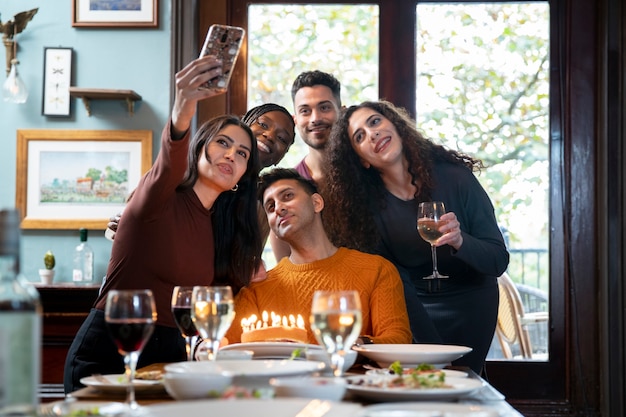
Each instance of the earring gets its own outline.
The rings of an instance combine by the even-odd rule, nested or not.
[[[231,191],[236,192],[238,190],[239,186],[240,185],[236,184],[235,185],[232,189],[231,187]]]

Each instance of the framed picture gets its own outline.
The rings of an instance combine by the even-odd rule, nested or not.
[[[73,4],[72,9],[72,27],[121,27],[154,28],[158,28],[158,0],[72,0]]]
[[[17,130],[16,193],[16,206],[22,214],[22,229],[77,229],[81,227],[104,230],[110,217],[122,210],[129,194],[137,185],[141,177],[152,165],[152,131],[148,130]]]
[[[46,116],[54,116],[65,117],[70,116],[70,97],[69,88],[71,84],[72,58],[72,48],[46,47],[44,50],[44,76],[42,100],[42,114]]]

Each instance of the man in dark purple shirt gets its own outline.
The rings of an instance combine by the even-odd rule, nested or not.
[[[308,147],[309,152],[294,168],[304,177],[319,183],[323,178],[322,167],[325,149],[332,127],[338,119],[341,106],[340,92],[341,88],[340,82],[332,75],[318,70],[302,72],[294,81],[291,93],[295,111],[294,116],[297,132]],[[274,234],[270,232],[270,241],[274,255],[277,261],[290,254],[289,246],[277,238]]]

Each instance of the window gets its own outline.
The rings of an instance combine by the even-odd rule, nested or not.
[[[555,3],[544,1],[511,2],[473,1],[419,1],[407,0],[394,2],[374,1],[378,15],[378,95],[406,108],[432,138],[459,138],[447,133],[442,126],[458,133],[464,129],[457,112],[465,119],[490,116],[486,110],[481,114],[470,105],[468,99],[478,97],[487,91],[476,90],[475,97],[467,97],[466,91],[455,99],[461,107],[431,106],[443,100],[439,96],[451,87],[444,82],[442,92],[437,92],[435,101],[423,101],[420,96],[424,88],[424,34],[419,32],[429,23],[425,13],[444,14],[443,10],[455,10],[471,17],[476,9],[486,14],[488,7],[529,9],[529,21],[520,21],[520,31],[513,33],[506,29],[501,33],[516,39],[508,48],[520,47],[514,42],[531,42],[530,35],[540,35],[535,41],[544,40],[540,48],[529,44],[528,50],[534,57],[522,56],[523,62],[542,63],[533,68],[539,78],[534,90],[538,102],[522,98],[515,109],[526,118],[519,124],[533,133],[521,134],[509,126],[502,129],[511,130],[489,141],[483,139],[480,130],[468,130],[463,138],[469,137],[467,152],[480,154],[496,170],[492,173],[483,173],[478,179],[487,181],[487,187],[506,190],[505,183],[512,176],[533,174],[525,180],[536,181],[532,196],[520,197],[517,188],[500,197],[497,204],[502,212],[525,205],[530,209],[523,214],[540,218],[545,224],[537,228],[532,243],[522,243],[541,254],[545,249],[562,259],[565,243],[561,228],[563,223],[562,150],[559,109],[563,105],[556,100],[550,100],[546,92],[560,100],[561,74],[553,71],[548,80],[548,63],[558,56],[561,45],[551,48],[549,42],[558,30]],[[513,398],[565,398],[565,336],[564,269],[562,263],[554,262],[547,256],[539,261],[540,279],[526,282],[551,294],[545,304],[550,309],[549,360],[526,362],[490,361],[487,367],[489,378],[494,385]],[[232,0],[229,4],[233,24],[247,27],[250,33],[258,9],[251,13],[251,8],[269,6],[282,8],[311,6],[313,2],[244,1]],[[247,105],[253,105],[264,99],[247,89],[244,97],[235,93],[231,99],[237,112],[242,113]],[[513,83],[527,82],[521,78],[499,79],[495,77],[490,81],[504,83],[490,88],[496,93],[514,93]],[[519,147],[508,147],[512,142],[525,140],[533,143],[524,143],[527,154],[514,159],[504,153]],[[246,61],[243,73],[251,87],[250,68],[254,60],[254,44],[250,44],[244,56]],[[467,20],[459,20],[447,27],[439,25],[437,30],[447,30],[458,39],[445,42],[457,42],[464,38],[453,29],[469,29],[461,24]],[[510,14],[492,17],[492,25],[515,23]],[[511,249],[521,248],[522,240],[528,237],[512,236]],[[293,77],[283,75],[282,89],[288,93]],[[363,3],[345,0],[340,6],[361,7]],[[523,263],[512,256],[511,267],[521,270]],[[475,35],[466,35],[467,42],[486,42]],[[525,33],[540,27],[540,19],[547,23],[538,34]],[[273,30],[292,25],[293,22],[280,21]],[[486,62],[478,70],[501,69]],[[451,45],[443,45],[447,60],[457,59],[448,54]],[[291,109],[291,101],[289,95],[286,101],[278,102]],[[528,111],[544,111],[531,118]],[[284,62],[275,72],[285,72]],[[524,266],[525,279],[529,279],[528,267]],[[507,101],[497,97],[496,102],[501,105]],[[259,63],[269,72],[269,63]],[[509,222],[504,214],[499,213],[500,218]],[[550,138],[557,138],[556,142],[548,142]],[[495,127],[489,122],[481,125]],[[453,72],[459,68],[448,66]],[[328,21],[324,27],[333,26]],[[249,35],[251,43],[255,35]],[[317,63],[327,64],[325,59]],[[548,233],[553,239],[548,242]],[[317,7],[325,6],[316,2]]]

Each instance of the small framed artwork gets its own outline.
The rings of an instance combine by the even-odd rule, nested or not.
[[[76,229],[81,227],[104,230],[112,214],[121,212],[131,191],[136,187],[143,174],[152,166],[152,130],[17,130],[16,191],[16,206],[22,214],[21,229]]]
[[[44,72],[42,108],[42,114],[46,116],[52,116],[65,117],[70,116],[70,97],[69,88],[71,84],[72,62],[72,48],[50,47],[44,48]]]
[[[121,27],[154,28],[158,28],[158,0],[72,0],[73,4],[72,9],[72,27]]]

